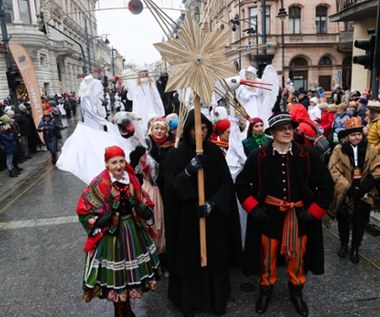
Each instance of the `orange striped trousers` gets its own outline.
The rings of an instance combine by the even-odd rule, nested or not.
[[[265,286],[274,285],[277,280],[277,270],[276,265],[278,250],[280,244],[280,240],[272,239],[264,235],[261,235],[261,250],[262,272],[263,273],[259,275],[260,285]],[[305,236],[299,237],[297,255],[294,257],[286,257],[286,262],[287,270],[289,277],[289,282],[293,285],[304,285],[306,281],[306,278],[304,270],[304,257],[306,250],[307,235],[303,235]]]

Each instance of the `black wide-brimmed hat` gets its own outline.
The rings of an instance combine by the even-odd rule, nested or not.
[[[291,115],[287,112],[280,112],[271,116],[268,120],[268,125],[269,125],[267,129],[265,129],[265,133],[269,135],[270,135],[270,131],[274,128],[285,124],[291,123],[293,127],[294,128],[298,127],[299,123],[291,118]]]

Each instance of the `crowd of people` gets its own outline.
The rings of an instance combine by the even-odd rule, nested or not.
[[[138,90],[130,93],[130,113],[122,97],[114,99],[110,117],[98,99],[103,92],[102,84],[91,76],[85,78],[79,92],[81,113],[83,124],[106,135],[111,135],[115,125],[123,142],[105,147],[102,151],[103,170],[95,173],[80,196],[76,211],[88,237],[84,246],[85,266],[83,277],[83,299],[88,303],[95,297],[108,299],[114,303],[116,316],[134,316],[130,300],[143,297],[143,292],[155,290],[164,273],[168,279],[168,297],[184,316],[193,316],[199,311],[212,311],[219,316],[225,313],[231,290],[230,271],[231,267],[241,267],[244,274],[258,276],[259,292],[254,309],[259,315],[266,312],[278,279],[276,266],[286,265],[290,299],[299,315],[308,317],[308,307],[302,296],[308,273],[324,274],[323,225],[329,226],[336,218],[340,240],[337,255],[344,259],[348,254],[353,265],[360,261],[359,250],[372,207],[380,199],[377,191],[380,174],[380,102],[371,97],[370,92],[354,92],[338,87],[329,98],[321,91],[296,91],[289,82],[282,90],[275,104],[271,104],[272,114],[269,118],[260,117],[260,111],[251,110],[256,116],[243,116],[220,105],[200,114],[201,154],[197,143],[195,110],[189,110],[184,118],[166,107],[163,98],[146,70],[142,70],[137,80]],[[67,119],[75,117],[78,103],[75,94],[45,100],[40,125],[35,129],[27,101],[15,109],[2,109],[0,139],[3,153],[4,167],[8,169],[10,178],[23,170],[17,165],[32,156],[40,142],[37,132],[41,132],[47,149],[51,152],[53,165],[57,162],[57,141]],[[247,105],[260,107],[260,91],[248,92],[238,91],[243,108]],[[321,157],[315,148],[316,138],[321,134],[329,141],[330,151]],[[201,245],[203,239],[207,245],[207,265],[202,265]],[[205,222],[205,233],[202,237],[200,225]],[[58,167],[65,165],[58,161]]]
[[[38,126],[36,127],[32,114],[33,110],[27,96],[17,105],[12,105],[9,99],[5,99],[0,102],[0,171],[7,170],[9,177],[18,177],[23,169],[20,165],[33,157],[37,152],[46,148],[51,154],[52,163],[56,164],[59,147],[58,142],[61,138],[60,130],[67,128],[67,120],[73,118],[77,118],[77,113],[78,101],[75,93],[66,93],[62,95],[55,94],[50,96],[44,96],[41,101],[42,107],[42,115]]]

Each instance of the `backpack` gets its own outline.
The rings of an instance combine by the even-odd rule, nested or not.
[[[331,148],[330,143],[320,130],[318,130],[316,126],[309,123],[305,121],[302,122],[306,123],[313,128],[316,132],[316,137],[310,137],[306,135],[304,135],[304,137],[312,142],[314,147],[322,160],[325,160],[331,153]]]

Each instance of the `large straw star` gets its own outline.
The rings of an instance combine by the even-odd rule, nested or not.
[[[225,47],[229,34],[228,30],[206,33],[201,30],[198,24],[195,24],[189,15],[187,14],[178,39],[170,40],[166,42],[153,44],[156,48],[165,59],[172,65],[167,86],[166,91],[172,91],[183,88],[191,87],[196,94],[208,105],[211,101],[212,94],[216,81],[237,75],[236,70],[229,63],[225,57],[224,53]]]

